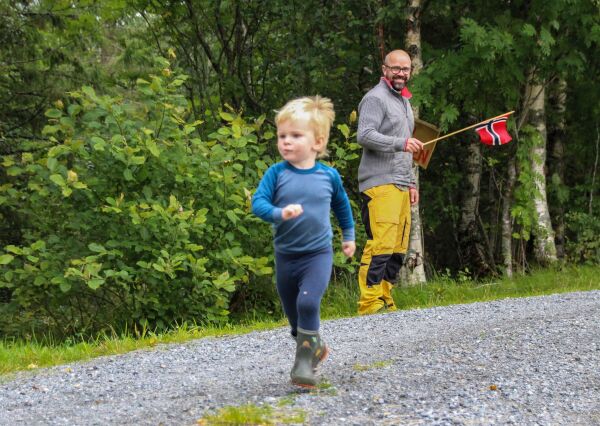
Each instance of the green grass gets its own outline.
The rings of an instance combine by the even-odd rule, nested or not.
[[[266,319],[261,321],[247,321],[243,324],[230,325],[223,327],[204,327],[183,325],[168,333],[143,332],[141,337],[125,334],[121,336],[101,336],[92,341],[53,344],[49,339],[22,341],[0,341],[0,374],[4,374],[86,360],[99,356],[123,353],[138,349],[149,348],[164,343],[175,343],[203,337],[247,333],[253,331],[272,329],[286,324],[285,319]],[[399,309],[410,309],[493,300],[511,297],[523,297],[556,293],[600,289],[600,266],[593,267],[587,266],[557,270],[545,269],[526,275],[520,275],[510,279],[499,279],[482,282],[474,282],[463,278],[453,280],[446,276],[440,276],[424,285],[418,285],[411,287],[401,287],[394,290],[394,297]],[[329,319],[356,316],[358,293],[355,277],[349,275],[337,279],[332,282],[322,303],[322,319]]]
[[[47,342],[48,338],[41,341],[34,339],[27,341],[0,341],[0,375],[23,370],[29,370],[63,364],[71,362],[88,360],[100,356],[124,353],[135,350],[154,347],[158,344],[183,342],[193,339],[205,337],[248,333],[252,331],[266,330],[271,329],[284,325],[286,321],[282,320],[262,321],[244,325],[230,325],[222,327],[204,327],[183,325],[167,333],[142,332],[142,337],[134,337],[130,335],[113,336],[103,335],[92,341],[83,341],[72,343],[51,344]]]
[[[506,298],[527,297],[578,291],[600,290],[600,267],[580,267],[557,270],[548,269],[537,271],[531,274],[517,276],[512,279],[507,278],[491,280],[484,282],[474,282],[467,280],[463,282],[451,281],[447,279],[439,279],[426,286],[421,286],[400,289],[394,296],[398,306],[402,309],[422,308],[494,300]]]
[[[381,369],[386,367],[392,364],[394,362],[391,360],[387,360],[385,361],[378,361],[367,365],[363,364],[355,364],[353,367],[354,370],[359,371],[366,371],[376,369]]]
[[[495,300],[504,298],[525,297],[577,291],[600,290],[600,266],[582,266],[577,268],[553,269],[547,269],[536,271],[530,274],[516,276],[511,279],[501,278],[479,282],[471,281],[463,275],[459,275],[459,279],[455,280],[443,275],[436,277],[425,284],[410,286],[400,286],[392,291],[398,309],[412,309]],[[323,300],[321,312],[323,318],[336,318],[356,315],[358,292],[356,279],[338,279],[328,290]]]
[[[280,407],[274,408],[268,405],[264,405],[258,406],[249,404],[238,406],[229,406],[222,408],[216,413],[207,415],[197,421],[198,424],[203,426],[216,425],[269,425],[292,424],[303,424],[307,415],[301,410],[292,410]]]

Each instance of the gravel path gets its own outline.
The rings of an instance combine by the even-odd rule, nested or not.
[[[321,377],[325,384],[313,392],[298,390],[289,383],[289,370],[293,361],[294,345],[285,328],[233,337],[208,338],[74,364],[18,375],[0,384],[0,425],[106,425],[128,424],[143,425],[192,425],[205,414],[227,405],[264,404],[293,412],[304,411],[307,425],[495,425],[499,424],[556,425],[600,425],[600,291],[585,292],[408,311],[323,322],[322,331],[333,352],[322,368]]]

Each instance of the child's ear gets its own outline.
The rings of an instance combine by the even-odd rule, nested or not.
[[[319,136],[315,138],[315,141],[314,150],[318,152],[322,152],[325,144],[325,137],[323,136]]]

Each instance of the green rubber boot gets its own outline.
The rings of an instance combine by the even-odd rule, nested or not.
[[[329,352],[327,347],[320,337],[318,331],[308,331],[298,328],[297,345],[295,362],[290,375],[292,383],[301,387],[314,388],[317,382],[315,375],[315,371],[321,362],[325,360]]]
[[[317,347],[313,356],[312,363],[313,367],[313,371],[316,372],[321,363],[326,360],[329,354],[329,348],[321,337],[317,333],[317,341],[318,339]]]

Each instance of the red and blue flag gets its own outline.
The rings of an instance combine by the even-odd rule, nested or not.
[[[478,134],[482,143],[488,145],[502,145],[511,141],[512,139],[506,128],[507,118],[508,120],[508,113],[507,115],[491,120],[478,127],[475,129]]]

